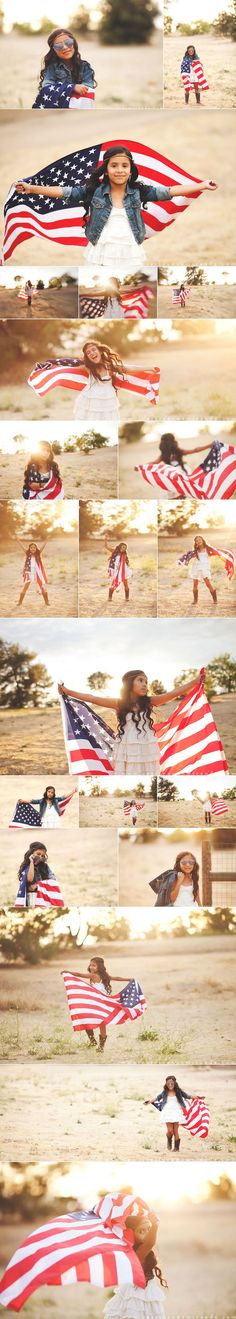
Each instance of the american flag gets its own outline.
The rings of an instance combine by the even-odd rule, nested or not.
[[[185,210],[193,198],[199,195],[198,185],[201,181],[177,166],[173,162],[142,144],[122,138],[122,145],[118,138],[64,156],[41,170],[35,176],[29,176],[24,181],[33,185],[60,186],[86,185],[93,170],[102,164],[104,153],[110,147],[123,145],[131,151],[139,172],[139,177],[144,184],[155,186],[161,184],[168,187],[172,185],[196,183],[196,192],[191,197],[177,196],[168,201],[149,202],[145,208],[140,207],[146,229],[146,237],[163,230],[168,224],[172,224],[178,215]],[[84,209],[82,204],[72,200],[68,203],[66,198],[50,198],[18,193],[12,186],[4,206],[5,226],[3,245],[3,261],[10,258],[16,246],[31,237],[36,236],[69,246],[87,246],[87,240],[83,224],[84,216]]]
[[[226,551],[217,549],[217,548],[210,546],[209,549],[209,553],[210,557],[215,556],[221,559],[225,567],[226,573],[229,579],[231,579],[234,573],[234,556],[233,552],[226,550]],[[182,565],[187,566],[191,560],[196,556],[193,550],[189,550],[178,559],[177,562],[178,566]]]
[[[64,492],[60,474],[57,478],[52,472],[42,488],[39,486],[38,490],[29,490],[27,496],[30,500],[34,499],[47,500],[52,500],[64,497]],[[25,493],[23,498],[26,498]]]
[[[153,299],[154,295],[153,292],[148,285],[143,285],[138,288],[130,289],[120,293],[120,300],[124,313],[124,319],[135,319],[147,317],[149,301]],[[80,312],[82,318],[92,318],[103,317],[106,309],[107,301],[107,295],[80,295]]]
[[[59,84],[57,86],[52,82],[41,88],[37,95],[32,108],[41,109],[89,109],[95,99],[95,93],[93,89],[88,87],[81,96],[75,92],[73,83]]]
[[[18,299],[26,301],[28,301],[29,294],[29,292],[31,297],[36,296],[38,296],[38,290],[34,287],[33,287],[28,291],[24,289],[18,294]]]
[[[166,493],[175,494],[181,498],[187,496],[198,499],[229,499],[234,496],[236,489],[236,454],[233,446],[222,446],[219,463],[206,473],[201,466],[191,474],[184,473],[180,467],[176,468],[161,461],[138,465],[134,470],[140,472],[144,480],[153,487],[157,486]]]
[[[127,585],[132,576],[132,570],[126,562],[124,553],[116,554],[115,560],[109,564],[108,569],[109,584],[113,590],[119,592],[122,586]]]
[[[186,288],[180,290],[180,288],[174,288],[172,294],[172,303],[175,305],[184,305],[190,293],[190,290]]]
[[[182,62],[181,69],[181,76],[186,93],[194,89],[196,83],[200,89],[205,91],[209,89],[209,85],[205,76],[201,61],[198,59],[190,61],[189,57],[185,56]]]
[[[211,803],[211,814],[217,816],[222,815],[226,813],[228,813],[228,806],[224,799],[216,798],[218,799],[213,799]]]
[[[222,771],[227,772],[228,767],[223,748],[201,680],[204,675],[203,670],[200,678],[193,686],[192,691],[180,701],[178,707],[165,723],[156,727],[158,741],[160,753],[160,767],[162,775],[170,777],[179,774],[210,774]]]
[[[118,995],[109,995],[101,991],[98,984],[92,985],[86,980],[71,973],[62,972],[71,1020],[74,1031],[80,1031],[86,1029],[97,1029],[102,1023],[119,1025],[129,1020],[133,1020],[142,1015],[147,1008],[147,1004],[139,984],[135,979],[131,979]]]
[[[143,809],[145,803],[136,801],[134,802],[126,800],[124,800],[124,812],[125,816],[129,816],[131,812],[133,805],[138,813],[140,811]]]
[[[183,1121],[181,1118],[181,1126],[189,1130],[189,1131],[192,1136],[197,1135],[203,1139],[207,1137],[209,1129],[209,1108],[206,1104],[205,1097],[197,1096],[192,1099],[188,1108],[183,1116]]]
[[[9,827],[10,828],[41,827],[42,821],[40,818],[39,811],[29,802],[17,802]],[[73,793],[71,793],[59,801],[57,798],[58,807],[60,816],[63,816],[66,808],[72,798]]]
[[[82,1282],[105,1288],[130,1284],[144,1289],[146,1285],[143,1270],[132,1244],[133,1235],[125,1226],[125,1220],[129,1213],[138,1213],[139,1203],[132,1194],[118,1197],[104,1196],[91,1212],[79,1211],[54,1218],[31,1233],[16,1251],[5,1271],[0,1284],[0,1301],[3,1306],[18,1312],[34,1292],[43,1285],[60,1286]]]
[[[35,906],[40,908],[49,906],[61,908],[65,906],[57,880],[48,865],[48,875],[43,879],[40,878],[37,884],[36,902]],[[27,867],[25,867],[21,875],[18,892],[15,904],[16,908],[25,908],[27,905],[27,890],[26,875]]]
[[[28,583],[36,581],[36,582],[39,587],[44,587],[47,583],[47,576],[41,557],[38,561],[35,556],[29,552],[27,555],[23,570],[23,581]]]
[[[61,698],[61,704],[63,727],[66,748],[70,773],[74,775],[91,773],[109,773],[113,771],[112,761],[114,745],[114,733],[105,723],[98,714],[94,714],[92,710],[86,703],[63,694]]]
[[[28,379],[28,383],[37,395],[42,396],[51,390],[60,386],[81,392],[85,387],[89,379],[88,369],[82,365],[79,359],[61,358],[57,359],[51,359],[44,363],[37,363]],[[112,375],[112,382],[114,386],[147,398],[154,405],[159,401],[160,368],[150,368],[150,371],[126,369],[124,376],[116,372]]]

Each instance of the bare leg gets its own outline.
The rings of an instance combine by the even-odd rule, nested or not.
[[[47,592],[42,586],[41,588],[41,592],[42,594],[46,605],[49,605],[49,600]]]
[[[169,1122],[165,1125],[167,1125],[167,1148],[171,1150],[172,1148],[172,1140],[174,1128],[172,1123]]]
[[[214,602],[215,604],[217,601],[217,594],[216,590],[212,587],[210,580],[211,579],[206,578],[205,577],[204,582],[208,589],[211,595]]]
[[[18,605],[21,605],[25,596],[27,591],[28,591],[30,584],[30,582],[26,582],[23,587],[21,592],[20,593],[19,599],[17,602]]]
[[[197,604],[198,600],[198,579],[194,579],[193,582],[193,598],[194,604]]]

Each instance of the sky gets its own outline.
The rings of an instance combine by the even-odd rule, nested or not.
[[[52,444],[58,440],[62,446],[73,434],[79,437],[91,428],[74,421],[69,423],[57,421],[43,422],[43,437],[42,434],[42,422],[33,421],[27,421],[19,419],[19,422],[5,421],[0,424],[0,453],[15,454],[17,451],[14,436],[24,436],[25,440],[24,451],[31,451],[34,447],[42,438]],[[107,425],[99,421],[99,433],[106,438],[109,446],[117,445],[117,431],[116,427]],[[19,445],[19,452],[23,452],[22,445]]]
[[[142,780],[141,774],[138,778],[130,775],[118,776],[112,775],[111,778],[108,774],[106,778],[106,783],[101,783],[100,777],[81,776],[79,786],[83,793],[89,796],[93,787],[97,785],[103,789],[105,789],[108,795],[113,795],[117,788],[125,792],[126,795],[135,792],[137,783],[143,782],[145,787],[145,792],[149,794],[152,780],[151,777],[146,775]]]
[[[98,267],[91,270],[79,269],[79,283],[82,288],[90,289],[94,288],[105,287],[109,284],[109,280],[114,277],[114,269],[108,266],[102,269]],[[151,268],[145,269],[145,282],[151,281],[152,282],[157,280],[157,270],[156,266]],[[121,281],[127,274],[127,266],[123,266],[119,263],[119,270],[118,274]]]
[[[5,31],[9,31],[14,21],[20,21],[24,22],[33,20],[33,25],[37,31],[38,24],[46,12],[47,16],[52,19],[52,24],[59,26],[60,24],[68,26],[73,11],[76,12],[76,2],[73,6],[73,0],[47,0],[47,4],[44,0],[33,0],[21,0],[20,15],[19,14],[19,0],[3,0],[3,7],[5,19]],[[99,4],[99,0],[90,0],[84,7],[89,9],[90,15],[95,21],[99,18],[101,6]],[[162,7],[161,0],[159,0],[159,11]],[[157,27],[161,24],[157,19]]]
[[[232,421],[220,421],[213,418],[207,421],[195,419],[180,420],[172,417],[165,417],[165,430],[174,434],[179,441],[184,440],[196,439],[202,435],[208,437],[217,436],[228,437],[232,426]],[[163,421],[146,424],[142,434],[142,445],[146,443],[153,444],[156,449],[163,431]],[[127,423],[125,430],[128,437],[129,431],[129,424]],[[0,428],[0,448],[2,443],[1,438],[1,425]],[[231,442],[234,443],[234,435]]]
[[[50,1195],[54,1193],[66,1198],[77,1197],[87,1210],[93,1208],[100,1196],[101,1190],[106,1189],[116,1194],[125,1187],[129,1187],[148,1204],[153,1204],[157,1208],[162,1205],[174,1211],[176,1203],[187,1198],[191,1202],[200,1203],[207,1200],[209,1181],[217,1185],[221,1177],[228,1177],[236,1185],[235,1165],[231,1162],[206,1162],[201,1163],[181,1162],[181,1173],[179,1163],[168,1164],[164,1162],[112,1162],[104,1161],[72,1163],[67,1171],[61,1171],[60,1163],[50,1170]],[[10,1189],[15,1185],[16,1169],[12,1170],[10,1165],[3,1165],[5,1186]],[[45,1171],[45,1164],[35,1163],[35,1175]],[[222,1216],[224,1210],[222,1201]]]
[[[194,523],[203,530],[209,529],[209,533],[212,536],[217,534],[217,528],[230,528],[235,529],[236,523],[236,503],[233,501],[224,502],[219,500],[212,502],[210,507],[206,504],[199,502],[197,508],[197,513],[194,501],[189,500],[185,500],[185,505],[186,515],[191,514],[194,518]],[[168,514],[175,512],[178,519],[178,508],[174,500],[168,501],[168,505],[167,510],[163,509],[162,516],[166,516],[168,523]],[[191,528],[189,528],[189,535],[191,540]],[[163,533],[159,530],[159,537]],[[172,534],[175,534],[173,525]]]
[[[45,285],[48,286],[49,280],[56,277],[63,278],[65,273],[77,278],[78,272],[76,267],[69,267],[64,269],[61,267],[34,267],[21,267],[19,266],[6,269],[5,265],[0,271],[0,288],[15,289],[15,276],[19,276],[24,284],[27,279],[31,279],[32,284],[36,284],[39,279],[43,280]]]
[[[101,535],[104,536],[106,530],[111,527],[109,534],[111,544],[115,543],[112,531],[112,519],[117,521],[121,518],[125,518],[127,530],[131,535],[132,529],[137,530],[140,535],[144,535],[150,534],[150,528],[154,537],[157,520],[157,510],[156,501],[148,501],[148,508],[147,501],[107,500],[101,502],[95,501],[90,501],[90,509],[94,516],[98,515],[102,515],[103,519],[103,526],[101,530],[94,531],[94,536],[90,534],[90,540],[95,539],[101,540]]]
[[[190,938],[194,940],[196,936],[190,923],[190,914],[188,910],[183,908],[177,912],[170,908],[154,909],[128,907],[108,908],[90,908],[83,907],[82,909],[74,908],[65,913],[60,914],[57,918],[54,926],[55,936],[61,931],[66,931],[70,929],[75,938],[79,934],[80,943],[88,925],[98,923],[103,926],[104,931],[112,925],[114,920],[123,919],[129,924],[129,939],[136,941],[145,939],[147,932],[156,928],[160,937],[167,935],[172,937],[180,918]],[[203,911],[200,907],[196,915],[198,928],[197,937],[201,935],[205,920]],[[94,936],[89,933],[83,946],[89,947],[94,946],[96,941]],[[158,941],[156,951],[158,958]]]
[[[50,509],[51,525],[53,530],[57,529],[67,534],[75,532],[78,525],[78,501],[74,500],[61,500],[56,503],[55,508],[52,503]],[[30,532],[32,525],[35,525],[35,521],[39,512],[39,503],[33,506],[29,504],[25,506],[22,505],[22,500],[17,501],[12,501],[12,506],[22,518],[22,522],[21,531],[17,532],[24,542],[25,536]],[[43,521],[45,510],[45,517],[48,522],[49,507],[47,502],[45,506],[41,504],[40,509],[40,517],[41,535],[40,540],[44,538]],[[46,538],[50,540],[50,534],[47,529]]]
[[[205,266],[201,268],[204,270],[205,278],[209,284],[226,285],[235,285],[236,281],[236,267],[234,266],[229,267],[225,266]],[[169,266],[164,268],[168,284],[174,284],[182,279],[186,278],[187,266]]]
[[[172,781],[178,790],[181,799],[187,802],[192,800],[192,795],[196,792],[203,802],[205,798],[207,791],[222,793],[236,786],[236,777],[226,776],[220,773],[204,777],[204,786],[202,783],[202,777],[198,776],[176,776]]]
[[[193,23],[201,18],[208,22],[212,22],[222,10],[227,11],[231,9],[231,0],[224,0],[223,6],[219,0],[201,0],[191,0],[191,8],[190,10],[189,0],[170,0],[169,14],[173,17],[175,24],[189,22]]]
[[[111,678],[105,694],[118,697],[122,676],[127,669],[139,667],[147,673],[149,682],[158,677],[167,689],[171,690],[175,676],[184,669],[192,666],[196,669],[208,664],[210,660],[227,650],[236,660],[236,620],[227,620],[227,642],[225,634],[225,620],[214,619],[214,631],[210,619],[181,619],[175,620],[163,619],[157,620],[145,619],[145,628],[142,619],[128,620],[114,618],[111,638],[110,621],[105,619],[77,620],[55,619],[53,633],[50,620],[5,620],[1,622],[1,637],[11,644],[17,643],[37,652],[41,661],[45,664],[55,683],[63,682],[74,690],[89,694],[87,679],[90,673],[99,670],[110,674]],[[163,720],[166,715],[163,706]]]

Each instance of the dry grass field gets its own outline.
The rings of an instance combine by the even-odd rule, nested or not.
[[[49,784],[47,778],[36,775],[33,777],[26,774],[22,779],[8,774],[0,778],[0,828],[8,829],[18,798],[30,801],[37,798],[41,800],[45,790]],[[79,825],[79,794],[76,790],[64,813],[58,821],[58,830],[78,829]],[[51,786],[55,788],[56,795],[61,797],[66,796],[73,792],[76,785],[67,774],[59,776],[54,776]],[[35,837],[31,830],[27,835],[29,842]]]
[[[30,842],[35,838],[47,847],[48,862],[58,881],[66,907],[84,905],[111,905],[116,903],[118,894],[117,837],[116,831],[110,828],[109,832],[92,828],[88,831],[70,831],[68,818],[65,832],[46,830],[41,831],[23,830],[1,831],[0,890],[0,906],[13,906],[18,888],[18,870]]]
[[[95,450],[88,454],[76,453],[61,453],[57,458],[63,485],[65,498],[76,498],[80,497],[85,500],[93,499],[95,490],[97,498],[117,498],[117,446],[113,445],[100,450]],[[26,462],[26,456],[18,454],[14,457],[1,454],[0,462],[1,499],[19,499],[22,494],[23,479]]]
[[[159,827],[195,829],[204,827],[205,821],[203,807],[200,801],[162,801],[161,798],[158,802],[158,823]],[[228,800],[227,804],[228,808],[228,813],[220,819],[220,828],[230,828],[236,826],[236,800],[232,801]],[[212,817],[212,825],[214,828],[215,817]]]
[[[115,943],[99,943],[96,947],[97,954],[102,956],[112,979],[113,993],[120,992],[114,977],[138,978],[149,1006],[143,1017],[125,1023],[120,1027],[111,1024],[108,1030],[105,1054],[97,1057],[103,1074],[104,1063],[128,1063],[131,1056],[134,1063],[161,1063],[176,1068],[179,1063],[193,1067],[206,1065],[225,1066],[235,1062],[235,938],[229,935],[209,936],[194,935],[176,938],[166,935],[154,941]],[[37,1059],[49,1061],[58,1057],[70,1063],[78,1088],[78,1063],[94,1064],[94,1054],[83,1032],[72,1031],[61,972],[65,969],[83,973],[89,962],[91,948],[86,947],[67,954],[43,965],[25,966],[12,962],[2,967],[1,984],[0,1056],[4,1059],[19,1061]],[[153,924],[158,915],[157,911],[153,916]]]
[[[79,814],[81,827],[111,827],[118,828],[124,826],[125,820],[123,802],[126,796],[130,799],[135,794],[131,793],[130,788],[128,793],[118,797],[112,796],[110,793],[108,797],[100,797],[84,795],[79,795]],[[157,826],[157,803],[150,798],[146,797],[141,814],[142,825],[146,827],[153,827]],[[1,778],[0,780],[0,793],[1,791]]]
[[[157,31],[150,45],[145,46],[145,53],[142,46],[102,46],[95,35],[91,40],[84,36],[80,41],[81,56],[87,59],[94,68],[97,82],[96,95],[96,108],[119,105],[136,106],[140,109],[162,106],[162,33]],[[14,33],[0,40],[1,98],[1,108],[11,108],[15,105],[17,109],[27,109],[31,107],[37,91],[40,70],[47,46],[46,37],[33,35],[25,37]],[[81,120],[77,121],[77,111],[74,111],[79,129]],[[96,111],[92,118],[94,127]]]
[[[58,1062],[16,1061],[1,1064],[1,1157],[11,1161],[25,1159],[25,1112],[29,1106],[31,1117],[27,1140],[27,1160],[56,1160],[59,1149],[61,1161],[70,1159],[72,1148],[75,1156],[83,1160],[104,1160],[104,1129],[106,1129],[106,1159],[127,1160],[164,1160],[169,1163],[175,1161],[226,1160],[235,1158],[236,1081],[234,1068],[208,1069],[177,1068],[177,1079],[187,1093],[205,1095],[210,1111],[210,1125],[208,1139],[192,1138],[188,1131],[181,1130],[180,1155],[166,1149],[166,1126],[161,1124],[157,1110],[144,1106],[145,1098],[154,1096],[162,1090],[167,1069],[163,1065],[139,1067],[135,1064],[115,1065],[104,1064],[102,1072],[97,1064],[91,1063],[88,1074],[87,1064],[80,1065],[79,1087],[72,1084],[70,1063]],[[228,1098],[227,1108],[225,1104],[226,1087]],[[47,1111],[47,1122],[45,1130],[45,1107]],[[96,1124],[93,1116],[96,1107]]]
[[[210,110],[214,108],[225,109],[236,105],[235,88],[235,53],[234,44],[228,39],[215,37],[210,34],[202,35],[196,38],[196,47],[199,58],[203,64],[204,70],[209,86],[209,91],[201,93],[201,103],[203,107]],[[175,33],[164,40],[164,104],[165,108],[182,107],[184,100],[184,90],[180,74],[180,66],[189,38]],[[189,103],[195,107],[195,95],[191,93]],[[200,107],[196,106],[197,114]],[[189,107],[185,107],[187,112]]]
[[[12,711],[6,710],[0,712],[0,730],[2,738],[2,748],[0,752],[0,774],[6,772],[6,758],[9,774],[20,774],[29,773],[29,766],[31,774],[38,773],[40,755],[40,768],[42,773],[53,774],[62,774],[67,772],[67,767],[60,711],[59,707],[43,710]],[[231,775],[236,773],[236,752],[234,732],[235,712],[235,696],[231,694],[212,700],[212,712],[223,744]],[[116,714],[109,710],[109,725],[116,729]],[[156,707],[157,724],[163,722],[163,707]],[[107,710],[99,707],[99,715],[107,722]],[[172,702],[168,706],[168,714],[172,714]]]
[[[142,832],[136,829],[127,837],[122,837],[122,831],[119,838],[119,902],[121,906],[147,907],[154,908],[156,900],[155,894],[149,886],[150,882],[165,870],[171,868],[179,851],[183,850],[184,846],[196,856],[200,869],[200,898],[202,873],[201,862],[201,840],[197,833],[187,832],[185,844],[182,837],[180,842],[153,832],[148,839],[142,837]]]
[[[41,591],[34,584],[30,586],[24,598],[22,606],[18,604],[19,594],[23,587],[23,580],[22,573],[25,557],[17,543],[13,549],[7,545],[5,551],[0,551],[0,583],[1,617],[25,617],[29,618],[62,616],[63,617],[78,616],[78,538],[74,535],[62,534],[49,540],[42,554],[43,563],[47,574],[47,590],[50,604],[46,606]]]
[[[16,318],[20,320],[26,321],[51,318],[72,318],[77,319],[78,315],[78,290],[77,285],[61,288],[40,290],[37,296],[33,298],[32,306],[29,308],[27,302],[21,301],[18,296],[17,291],[13,290],[7,290],[0,288],[0,318],[5,319]]]
[[[126,601],[123,587],[114,593],[111,601],[108,600],[108,573],[107,568],[109,557],[104,546],[100,541],[91,539],[85,543],[80,544],[79,602],[79,616],[102,617],[136,617],[157,617],[157,538],[153,536],[129,537],[128,551],[130,567],[133,575],[129,583],[129,600]]]
[[[174,316],[175,320],[179,321],[183,324],[186,319],[202,317],[206,319],[209,318],[224,318],[233,319],[236,315],[236,286],[216,286],[208,285],[196,287],[191,286],[190,293],[184,308],[173,305],[172,298],[173,289],[171,285],[168,286],[160,284],[158,288],[158,316],[162,318]]]
[[[160,460],[159,444],[147,443],[142,440],[138,443],[127,443],[122,439],[119,444],[119,459],[118,496],[122,499],[135,497],[137,499],[149,499],[157,498],[162,501],[170,498],[156,486],[148,485],[139,472],[135,471],[136,466]],[[198,457],[194,452],[194,446],[198,442],[189,436],[187,442],[188,448],[193,450],[193,455],[188,456],[188,466],[192,472],[197,465]],[[223,422],[221,430],[217,438],[227,443]],[[202,458],[206,456],[211,444],[211,436],[206,437],[206,455],[203,451]]]
[[[158,1235],[159,1249],[163,1272],[168,1277],[168,1290],[164,1295],[166,1310],[166,1319],[204,1319],[235,1319],[235,1203],[221,1200],[214,1202],[202,1200],[198,1203],[182,1200],[160,1205],[160,1225]],[[66,1306],[67,1319],[78,1319],[78,1309],[84,1319],[103,1319],[105,1303],[111,1293],[83,1284],[67,1287],[66,1300],[63,1288],[42,1288],[26,1304],[24,1308],[27,1319],[47,1319],[48,1313],[54,1319],[64,1319]],[[30,1230],[29,1222],[8,1223],[2,1225],[1,1258],[3,1268]],[[157,1199],[158,1195],[158,1173],[157,1169]],[[38,1226],[43,1221],[39,1217]]]
[[[178,166],[200,179],[211,179],[217,138],[216,180],[219,189],[214,194],[204,193],[174,222],[148,241],[145,253],[148,266],[162,264],[223,264],[227,252],[227,264],[235,262],[234,198],[235,194],[234,146],[234,111],[227,110],[220,117],[217,110],[204,113],[203,128],[199,133],[199,117],[194,108],[180,110],[177,117],[175,111],[159,110],[155,112],[129,109],[112,107],[109,112],[109,124],[106,112],[98,109],[96,115],[86,115],[81,125],[79,143],[81,148],[106,140],[109,129],[109,140],[130,140],[142,143],[164,155]],[[67,153],[78,150],[78,114],[48,111],[38,114],[29,111],[24,113],[24,137],[22,133],[21,116],[15,111],[6,110],[1,112],[1,180],[0,205],[2,209],[10,187],[15,180],[30,176]],[[68,260],[68,247],[36,237],[14,249],[10,262],[17,266],[30,260],[31,264],[62,264],[64,269]],[[84,264],[85,249],[70,246],[71,265]],[[142,53],[144,76],[147,66]],[[117,60],[117,48],[113,49]]]
[[[189,574],[189,570],[192,566],[192,560],[189,566],[177,566],[177,559],[193,547],[194,532],[190,529],[188,533],[177,537],[173,536],[164,536],[159,532],[158,545],[158,615],[174,617],[181,616],[222,617],[234,617],[236,610],[236,579],[228,580],[224,566],[218,558],[209,559],[213,588],[217,590],[217,605],[213,601],[211,595],[204,583],[199,583],[198,604],[193,605],[193,582]],[[233,528],[218,529],[217,525],[206,534],[206,539],[219,549],[231,549],[236,555],[236,535]]]

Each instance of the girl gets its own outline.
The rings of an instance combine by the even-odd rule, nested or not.
[[[120,699],[104,696],[98,696],[96,692],[83,694],[66,688],[62,683],[58,687],[59,693],[68,695],[80,700],[99,706],[103,706],[116,712],[118,724],[118,731],[115,741],[113,757],[113,769],[116,774],[128,773],[133,774],[140,773],[157,774],[159,757],[157,740],[152,721],[152,711],[155,707],[180,698],[192,688],[193,682],[185,684],[180,689],[171,691],[167,693],[148,696],[148,681],[145,673],[137,669],[128,671],[123,675]]]
[[[140,1260],[146,1279],[146,1288],[142,1289],[132,1284],[127,1284],[117,1289],[112,1299],[107,1302],[104,1313],[104,1319],[165,1319],[161,1289],[168,1286],[163,1276],[154,1247],[157,1233],[158,1221],[154,1211],[150,1210],[147,1217],[141,1210],[138,1215],[131,1214],[126,1218],[125,1227],[133,1231],[134,1239],[134,1248]]]
[[[140,256],[139,247],[144,242],[146,235],[142,209],[149,202],[169,200],[176,196],[192,196],[196,191],[196,183],[183,186],[178,184],[170,187],[146,185],[139,180],[137,167],[129,150],[120,144],[105,151],[102,165],[92,172],[87,185],[60,186],[33,185],[24,181],[18,181],[15,191],[55,198],[64,198],[68,204],[73,200],[84,207],[84,226],[89,245],[86,256],[87,260],[101,266],[121,260],[123,265],[127,265],[131,274],[140,269]],[[212,180],[206,180],[197,185],[197,191],[214,190],[217,186]]]
[[[96,86],[93,69],[87,61],[82,59],[78,49],[78,43],[70,30],[54,29],[48,37],[49,50],[46,54],[41,71],[38,92],[32,108],[51,108],[48,104],[50,99],[48,92],[53,92],[52,105],[57,108],[70,108],[70,101],[73,97],[74,108],[90,108],[93,100],[88,95],[88,91]]]
[[[206,442],[195,446],[192,448],[181,448],[172,433],[164,433],[161,438],[160,443],[160,458],[157,462],[161,459],[166,464],[176,467],[180,467],[185,473],[189,474],[189,468],[183,463],[183,457],[195,453],[206,451]],[[215,441],[211,447],[210,452],[217,446],[224,447],[220,441]],[[199,464],[204,471],[205,463]]]
[[[35,542],[31,542],[25,546],[18,540],[25,556],[25,560],[23,568],[23,587],[16,605],[20,607],[28,590],[30,585],[35,583],[39,588],[44,600],[45,604],[49,606],[49,600],[46,586],[47,582],[47,578],[41,556],[47,541],[39,548]]]
[[[167,870],[153,880],[149,885],[157,895],[155,906],[171,906],[184,907],[201,906],[199,891],[199,867],[196,859],[193,854],[186,852],[178,854],[172,870]]]
[[[104,315],[104,319],[124,319],[124,308],[123,308],[119,290],[120,284],[119,280],[112,276],[109,281],[109,289],[105,304]]]
[[[188,104],[189,100],[189,91],[193,89],[195,94],[196,103],[200,105],[200,90],[198,82],[198,77],[201,73],[201,84],[202,82],[203,69],[196,51],[195,46],[190,44],[186,50],[181,65],[181,74],[183,82],[185,85],[185,103]],[[204,90],[208,90],[208,85],[205,79],[204,80],[205,85]],[[194,66],[196,62],[199,66],[199,73]],[[189,89],[186,86],[186,81],[191,83]]]
[[[42,827],[52,829],[56,828],[60,823],[60,803],[64,801],[64,796],[57,796],[55,790],[54,786],[49,785],[46,789],[41,799],[30,799],[30,805],[39,807],[39,818]],[[19,799],[19,804],[28,805],[28,800],[26,799]],[[74,795],[77,790],[76,787],[70,795]]]
[[[18,872],[19,886],[18,896],[16,900],[16,906],[20,905],[24,905],[29,908],[45,905],[64,906],[56,879],[48,864],[47,850],[45,846],[37,842],[32,842],[26,852],[24,856]],[[41,885],[44,891],[43,901],[38,895],[38,890]],[[18,902],[21,897],[26,900]],[[53,888],[55,891],[53,897]]]
[[[111,978],[106,970],[103,958],[97,957],[91,959],[88,968],[88,972],[81,974],[73,972],[77,979],[88,979],[91,985],[97,985],[101,993],[110,995],[112,993]],[[107,1037],[107,1033],[105,1023],[101,1023],[99,1030],[99,1045],[96,1046],[96,1041],[93,1029],[85,1029],[89,1040],[90,1047],[96,1047],[98,1052],[103,1052],[104,1050]],[[112,979],[120,983],[127,984],[127,979],[122,977],[112,976]]]
[[[31,279],[28,279],[25,284],[25,292],[27,296],[27,304],[31,309],[32,305],[33,291],[33,286],[30,280]]]
[[[167,1146],[168,1150],[172,1150],[172,1140],[174,1135],[174,1150],[178,1152],[180,1147],[179,1128],[179,1124],[183,1123],[186,1115],[186,1100],[190,1101],[193,1097],[183,1090],[178,1084],[176,1077],[171,1075],[166,1077],[165,1083],[162,1091],[155,1098],[144,1101],[147,1106],[151,1104],[159,1110],[161,1123],[166,1124],[167,1132]]]
[[[109,558],[108,566],[109,586],[108,597],[111,601],[115,590],[119,591],[122,585],[124,586],[125,598],[127,602],[129,599],[129,582],[132,575],[132,571],[129,565],[129,561],[127,551],[127,542],[120,542],[114,549],[105,538],[105,545],[110,557]]]
[[[189,569],[189,575],[193,583],[193,601],[195,606],[198,601],[198,583],[204,582],[211,596],[215,605],[217,602],[217,593],[211,583],[210,555],[214,554],[214,550],[209,546],[204,538],[200,535],[196,535],[194,539],[194,547],[190,557],[194,560]]]
[[[49,499],[64,498],[64,493],[58,466],[54,459],[52,447],[49,443],[42,441],[35,452],[31,456],[27,464],[24,475],[23,492],[23,499]]]
[[[88,382],[82,392],[78,394],[75,407],[74,415],[81,420],[108,420],[117,424],[118,420],[118,412],[117,389],[113,382],[113,376],[118,372],[124,377],[126,369],[120,357],[105,344],[95,340],[86,342],[83,347],[83,355],[82,364],[87,367],[89,374]]]

